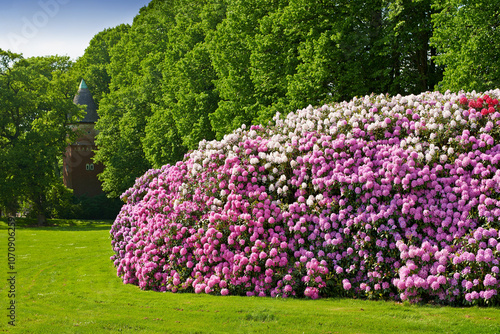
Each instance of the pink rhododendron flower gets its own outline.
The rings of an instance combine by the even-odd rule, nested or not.
[[[460,94],[431,92],[407,96],[370,95],[316,108],[310,106],[284,116],[277,114],[270,125],[243,126],[218,141],[203,141],[180,162],[146,172],[122,197],[125,203],[110,230],[114,255],[111,259],[124,283],[137,285],[145,290],[205,293],[220,295],[330,297],[339,291],[348,297],[405,300],[412,302],[429,301],[444,304],[473,304],[482,305],[498,303],[500,245],[496,224],[500,219],[500,147],[498,126],[500,121],[499,89],[482,94],[474,92]]]

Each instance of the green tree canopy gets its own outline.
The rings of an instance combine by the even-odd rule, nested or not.
[[[152,1],[147,8],[143,8],[130,29],[110,51],[111,61],[107,68],[111,78],[109,89],[100,102],[98,112],[100,117],[96,127],[99,131],[96,141],[98,149],[95,155],[95,160],[104,164],[105,170],[98,176],[103,183],[103,189],[111,197],[118,197],[125,190],[133,184],[135,178],[143,174],[151,165],[147,159],[142,144],[147,123],[152,114],[152,110],[161,100],[161,85],[162,73],[161,64],[164,57],[168,28],[174,18],[170,13],[176,8],[160,1]]]
[[[438,51],[436,61],[446,68],[443,81],[439,84],[439,89],[448,89],[456,91],[462,90],[473,90],[482,91],[500,87],[500,46],[498,42],[500,38],[500,7],[497,0],[480,0],[476,1],[464,0],[444,0],[435,2],[434,7],[436,11],[433,17],[434,27],[432,41]]]
[[[58,165],[74,132],[69,127],[69,122],[76,122],[78,118],[83,116],[83,112],[72,102],[76,89],[68,73],[71,63],[68,57],[37,57],[25,59],[20,55],[0,50],[0,130],[0,205],[13,213],[17,210],[21,201],[27,201],[38,215],[40,224],[44,222],[47,208],[47,196],[51,193],[53,188],[62,186],[62,179],[60,175]]]
[[[213,82],[216,76],[205,40],[224,17],[225,6],[223,1],[192,1],[182,0],[169,2],[153,0],[135,19],[133,25],[110,51],[111,61],[107,68],[111,78],[108,93],[104,95],[99,108],[98,134],[96,160],[105,164],[105,170],[100,176],[104,189],[109,196],[116,197],[132,185],[136,178],[150,168],[177,161],[190,149],[197,147],[199,140],[215,138],[209,116],[217,108],[218,95]]]
[[[130,29],[129,24],[123,24],[116,27],[103,30],[94,36],[91,40],[82,57],[78,58],[71,71],[77,83],[83,78],[91,91],[95,101],[98,105],[104,94],[108,93],[111,79],[108,69],[111,59],[110,51]]]
[[[109,79],[109,92],[105,92],[101,100],[97,160],[104,163],[106,171],[100,176],[109,195],[118,196],[149,168],[177,162],[189,149],[196,148],[200,140],[218,139],[244,124],[266,123],[278,112],[284,114],[309,105],[318,105],[373,93],[414,94],[435,89],[470,90],[484,90],[498,86],[499,75],[497,38],[500,14],[495,2],[491,0],[476,2],[465,0],[378,0],[369,2],[341,0],[326,1],[306,0],[177,0],[173,1],[153,0],[138,15],[129,29],[120,30],[120,39],[109,50],[109,64],[105,66]]]
[[[299,108],[347,99],[353,96],[374,93],[409,94],[432,89],[440,79],[441,70],[433,63],[431,56],[435,53],[428,41],[432,33],[431,14],[431,0],[371,1],[315,1],[311,0],[261,1],[242,1],[229,1],[226,17],[217,28],[209,42],[211,57],[217,76],[215,83],[220,99],[218,108],[210,117],[218,138],[244,123],[266,123],[277,111],[284,114]]]

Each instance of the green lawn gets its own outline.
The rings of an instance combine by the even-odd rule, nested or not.
[[[459,308],[428,306],[403,305],[391,302],[378,302],[342,299],[307,300],[237,297],[227,297],[187,294],[159,293],[139,290],[136,286],[123,285],[109,259],[112,254],[109,236],[110,222],[50,221],[55,226],[45,227],[30,226],[28,221],[18,221],[16,233],[16,327],[8,326],[8,316],[7,247],[7,225],[4,219],[0,223],[0,250],[2,254],[1,313],[0,332],[17,333],[251,333],[475,333],[500,333],[500,308]]]

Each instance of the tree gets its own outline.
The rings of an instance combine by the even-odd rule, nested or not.
[[[188,150],[196,148],[201,140],[219,139],[244,124],[266,123],[278,112],[285,114],[310,104],[317,105],[373,93],[408,94],[432,89],[441,79],[442,69],[432,61],[437,50],[428,43],[432,32],[432,0],[321,1],[313,0],[178,0],[170,1],[152,0],[139,14],[130,28],[121,32],[121,39],[109,50],[110,62],[105,68],[110,78],[108,91],[100,102],[96,161],[105,164],[105,170],[100,176],[108,196],[116,197],[132,185],[135,179],[150,168],[178,161]],[[107,32],[95,38],[97,47],[99,41],[113,32]]]
[[[217,77],[211,61],[206,40],[208,35],[214,31],[225,15],[225,4],[221,1],[191,1],[182,1],[175,17],[175,25],[169,29],[169,38],[163,65],[163,71],[162,88],[164,97],[162,107],[170,112],[176,125],[178,134],[182,139],[183,146],[189,149],[194,149],[198,147],[198,143],[203,139],[210,140],[214,139],[215,135],[209,117],[217,109],[219,98],[214,83]],[[170,158],[166,162],[173,162]],[[155,131],[150,134],[159,133]]]
[[[218,138],[244,123],[266,123],[278,112],[284,114],[311,104],[318,105],[334,101],[347,100],[353,96],[373,93],[410,94],[432,89],[440,79],[440,70],[431,60],[435,51],[428,43],[433,29],[430,21],[431,13],[431,0],[366,1],[263,0],[255,2],[242,0],[229,2],[226,17],[217,28],[210,42],[211,58],[218,77],[214,82],[220,96],[219,108],[209,116]]]
[[[83,116],[83,111],[71,101],[76,90],[68,73],[72,64],[67,57],[37,57],[25,59],[20,55],[0,50],[0,130],[0,196],[0,205],[13,213],[17,210],[21,201],[27,201],[37,215],[39,224],[45,224],[48,204],[47,196],[54,188],[63,184],[58,167],[66,148],[74,133],[68,124]]]
[[[130,29],[129,24],[122,24],[116,27],[103,30],[94,36],[91,40],[82,57],[78,58],[71,70],[75,78],[76,82],[80,82],[83,77],[91,90],[95,102],[98,105],[104,94],[109,93],[109,86],[111,81],[111,77],[108,70],[108,66],[111,61],[110,51]]]
[[[442,80],[443,68],[435,63],[436,47],[430,44],[430,39],[433,34],[432,17],[436,11],[432,4],[437,1],[431,0],[399,0],[389,2],[387,19],[387,42],[391,48],[385,54],[390,62],[390,70],[387,74],[390,80],[386,91],[391,94],[414,94],[435,89],[436,85]]]
[[[167,40],[167,28],[172,20],[171,12],[176,7],[161,1],[153,1],[146,7],[141,9],[140,14],[134,19],[134,23],[130,29],[110,51],[111,61],[107,68],[111,78],[109,89],[100,102],[98,112],[100,118],[95,127],[100,131],[95,141],[98,147],[94,159],[105,166],[103,173],[99,175],[104,190],[109,197],[118,197],[127,189],[133,185],[135,179],[151,168],[151,164],[147,159],[143,148],[142,141],[145,136],[145,129],[154,107],[161,99],[161,66],[164,56],[165,47]]]
[[[463,0],[444,0],[436,1],[434,7],[436,11],[432,18],[434,29],[433,36],[431,40],[437,51],[436,62],[446,67],[443,80],[439,85],[439,89],[448,89],[456,91],[463,90],[473,90],[482,91],[500,87],[500,46],[498,42],[500,38],[500,9],[496,0],[481,0],[477,1]]]
[[[259,32],[256,36],[251,58],[251,67],[252,79],[257,90],[260,107],[258,120],[263,123],[269,120],[277,112],[286,113],[310,104],[318,105],[372,92],[381,88],[375,86],[373,77],[378,76],[385,64],[376,48],[383,25],[380,13],[382,9],[381,1],[373,1],[368,4],[363,1],[330,1],[290,0],[276,11],[264,17],[260,22]]]
[[[213,82],[216,76],[205,40],[224,17],[225,6],[223,1],[194,1],[181,0],[168,3],[153,0],[135,19],[130,29],[110,51],[111,61],[107,69],[111,77],[109,91],[102,99],[98,111],[100,118],[96,126],[99,131],[97,138],[98,149],[95,159],[106,166],[100,178],[109,197],[117,197],[133,184],[136,178],[153,166],[157,167],[180,160],[188,150],[197,147],[200,140],[216,138],[209,119],[218,104],[218,94]]]
[[[247,0],[227,1],[226,16],[214,32],[210,34],[208,44],[211,61],[217,76],[214,82],[220,98],[217,109],[209,117],[217,138],[221,139],[224,135],[239,127],[243,124],[250,125],[257,116],[259,106],[256,99],[255,86],[251,77],[250,68],[253,40],[258,30],[259,22],[268,12],[274,10],[275,6],[272,0],[251,1]]]

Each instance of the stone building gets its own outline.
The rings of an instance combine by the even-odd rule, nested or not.
[[[76,124],[72,124],[73,129],[78,132],[78,139],[67,147],[63,165],[63,173],[64,183],[67,187],[73,189],[74,196],[79,197],[85,195],[89,197],[93,197],[102,193],[102,187],[97,175],[103,171],[103,164],[97,164],[93,162],[94,150],[96,149],[95,142],[95,137],[97,133],[94,126],[98,119],[97,108],[92,96],[84,80],[82,79],[77,93],[74,98],[73,102],[78,105],[86,105],[86,114],[84,118]]]

